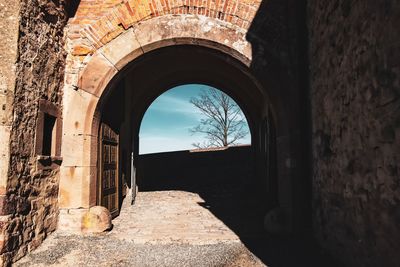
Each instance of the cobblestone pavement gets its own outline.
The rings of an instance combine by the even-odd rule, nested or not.
[[[256,256],[252,254],[240,240],[238,236],[209,210],[205,201],[199,194],[182,191],[158,191],[154,192],[139,192],[134,206],[129,206],[125,200],[120,216],[113,221],[114,227],[111,232],[93,236],[64,235],[56,232],[47,239],[41,247],[15,264],[16,266],[169,266],[266,266]]]
[[[240,238],[222,222],[215,217],[209,210],[200,205],[205,202],[198,194],[184,191],[157,191],[153,192],[140,192],[133,208],[129,207],[123,207],[120,216],[113,221],[115,228],[110,235],[116,238],[137,243],[166,244],[176,243],[181,244],[202,245],[217,244],[223,242],[240,242]]]

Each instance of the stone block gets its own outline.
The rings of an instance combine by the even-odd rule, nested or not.
[[[95,153],[97,148],[97,141],[97,137],[95,136],[88,135],[64,134],[63,139],[62,158],[63,156],[63,167],[89,166],[92,166],[96,164],[96,160],[95,157],[91,157],[91,153]]]
[[[183,15],[179,16],[169,15],[164,16],[164,17],[145,21],[134,27],[134,33],[144,52],[171,45],[187,44],[200,45],[218,49],[235,56],[240,54],[246,56],[246,61],[250,61],[252,57],[252,53],[251,44],[246,40],[245,36],[246,32],[225,22],[201,16],[193,15]],[[235,50],[237,53],[230,53]]]
[[[90,47],[83,44],[79,44],[74,47],[71,53],[75,56],[81,56],[91,54],[93,52],[93,48]]]
[[[60,209],[60,212],[58,222],[58,231],[65,233],[81,234],[83,216],[87,213],[88,209]]]
[[[57,227],[57,217],[55,216],[48,216],[44,221],[44,228],[45,228],[47,233],[55,231]]]
[[[90,208],[88,212],[83,216],[82,227],[82,231],[86,233],[100,233],[111,229],[112,225],[111,221],[112,219],[111,214],[107,208],[100,206],[95,206],[91,208]]]
[[[95,182],[93,181],[97,171],[96,167],[78,167],[61,167],[60,191],[59,196],[59,204],[60,208],[89,208],[89,204],[90,194],[97,194],[90,189],[91,183]]]
[[[28,250],[28,246],[27,245],[23,245],[21,246],[20,246],[16,254],[14,255],[13,260],[14,261],[16,261],[20,259],[24,256],[25,256]]]
[[[137,40],[131,28],[124,33],[120,35],[116,38],[100,49],[100,53],[104,55],[117,69],[120,69],[143,53],[140,43]]]
[[[1,187],[5,187],[7,182],[7,175],[9,164],[9,151],[10,143],[9,145],[11,127],[0,125],[0,185]]]
[[[32,251],[39,247],[42,243],[45,237],[44,238],[44,234],[40,234],[40,235],[35,237],[29,244],[28,247],[28,251]]]
[[[104,89],[113,76],[117,73],[117,69],[101,54],[97,53],[92,57],[86,66],[82,71],[79,76],[78,87],[83,90],[98,97],[100,97]]]
[[[14,212],[16,208],[16,204],[15,201],[10,201],[10,199],[8,196],[4,195],[0,195],[0,216],[2,216],[10,214]]]
[[[0,254],[4,253],[7,249],[6,243],[7,239],[7,233],[6,233],[10,220],[11,216],[9,215],[5,216],[0,216]]]
[[[68,87],[64,93],[64,97],[65,105],[63,111],[63,134],[92,134],[92,126],[93,118],[97,105],[99,98],[83,90],[75,90]],[[86,112],[81,112],[84,110]]]

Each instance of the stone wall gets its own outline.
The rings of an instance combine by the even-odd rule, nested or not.
[[[10,155],[6,197],[2,199],[1,206],[2,224],[1,263],[6,265],[22,256],[39,245],[49,232],[54,231],[57,225],[58,209],[57,203],[59,178],[58,171],[59,158],[50,157],[43,161],[38,161],[38,156],[35,151],[36,139],[41,134],[36,131],[39,114],[39,99],[45,99],[61,109],[61,93],[65,61],[65,54],[63,48],[63,29],[67,21],[65,1],[23,0],[20,4],[19,25],[18,56],[16,66],[16,80],[14,92],[15,98],[11,130]]]
[[[4,198],[7,181],[7,174],[9,163],[9,142],[12,118],[12,109],[13,95],[15,84],[15,64],[17,56],[17,46],[19,23],[19,1],[9,0],[0,2],[0,58],[1,62],[0,67],[0,198]]]
[[[139,191],[166,190],[202,190],[209,189],[213,187],[231,187],[233,186],[241,188],[248,186],[253,193],[257,191],[253,188],[257,181],[254,177],[255,170],[255,166],[254,162],[255,154],[250,145],[229,147],[225,149],[206,149],[202,150],[165,152],[139,155],[137,162],[136,175]]]
[[[309,52],[313,127],[313,146],[314,168],[313,173],[314,230],[319,242],[335,256],[350,266],[398,266],[400,259],[400,208],[400,65],[400,38],[398,26],[400,22],[400,4],[397,0],[377,1],[321,1],[313,0],[308,2]]]

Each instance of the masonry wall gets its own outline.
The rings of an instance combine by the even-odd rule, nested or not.
[[[7,181],[7,195],[1,199],[2,230],[1,257],[2,264],[7,265],[38,246],[47,235],[56,228],[58,212],[57,202],[59,177],[58,172],[58,162],[48,158],[47,162],[38,161],[35,151],[35,139],[39,133],[36,132],[39,107],[39,99],[46,99],[61,109],[61,92],[63,78],[65,55],[63,48],[63,28],[67,20],[64,1],[24,0],[20,2],[18,53],[17,62],[15,66],[16,78],[14,91],[15,99],[13,110],[13,118],[11,126],[10,159]]]
[[[17,47],[19,24],[19,1],[7,0],[9,1],[2,1],[0,8],[0,62],[1,60],[0,69],[0,197],[4,197],[6,189],[8,168],[9,164],[9,141],[12,119],[12,109],[13,95],[15,84],[15,64],[17,56]]]
[[[382,1],[322,1],[312,0],[308,2],[309,52],[313,129],[313,146],[314,168],[313,172],[314,231],[321,245],[349,266],[398,266],[400,259],[400,188],[399,183],[400,167],[400,38],[398,25],[400,25],[400,3],[394,0]]]
[[[191,190],[198,191],[209,190],[213,187],[236,187],[243,188],[247,186],[253,188],[257,181],[254,180],[255,175],[254,152],[251,147],[247,146],[230,147],[223,150],[213,150],[190,152],[192,151],[181,151],[147,154],[138,156],[137,169],[137,182],[139,187],[139,191],[156,190]],[[258,191],[253,189],[252,192]]]
[[[0,58],[1,62],[0,67],[0,210],[3,210],[2,204],[6,198],[6,188],[8,179],[9,157],[10,159],[9,146],[12,118],[12,110],[13,96],[15,85],[15,64],[17,56],[17,47],[19,23],[19,1],[9,0],[7,1],[2,1],[0,5]],[[0,247],[2,247],[4,243],[4,233],[9,217],[4,215],[0,211]]]

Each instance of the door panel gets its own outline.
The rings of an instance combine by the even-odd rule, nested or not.
[[[118,192],[119,184],[118,185],[119,177],[119,135],[114,131],[106,124],[102,122],[100,130],[100,163],[99,196],[98,201],[101,206],[108,208],[111,213],[112,217],[116,217],[119,213],[119,196]]]

